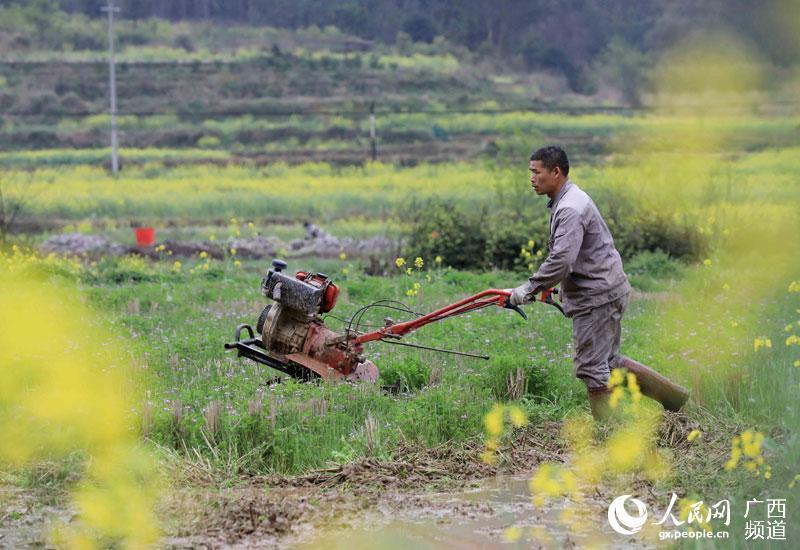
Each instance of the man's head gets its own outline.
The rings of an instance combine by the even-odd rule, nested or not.
[[[569,161],[564,150],[556,146],[547,146],[537,150],[531,155],[529,167],[531,174],[531,184],[537,194],[541,195],[545,194],[552,199],[566,182],[569,171]]]

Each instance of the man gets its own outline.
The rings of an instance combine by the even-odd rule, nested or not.
[[[688,397],[688,392],[645,366],[619,354],[622,317],[630,299],[631,288],[609,230],[593,200],[568,178],[569,162],[564,150],[553,145],[536,150],[530,157],[531,184],[536,194],[549,196],[548,207],[551,211],[548,256],[537,271],[525,283],[513,290],[509,300],[512,305],[523,305],[533,302],[536,294],[560,283],[562,302],[566,316],[573,318],[574,374],[586,384],[590,407],[595,418],[600,419],[609,415],[608,400],[611,392],[607,385],[611,369],[619,367],[635,373],[642,393],[656,399],[670,410],[678,410]]]

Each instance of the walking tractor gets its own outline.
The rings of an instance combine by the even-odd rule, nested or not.
[[[334,310],[340,289],[326,274],[300,271],[292,275],[286,273],[287,263],[275,259],[261,284],[262,294],[273,301],[262,310],[254,330],[249,324],[241,324],[236,329],[234,342],[225,344],[225,349],[236,349],[239,355],[269,366],[297,378],[307,379],[320,378],[324,380],[341,379],[377,382],[379,373],[377,367],[364,357],[364,344],[377,341],[485,359],[490,356],[435,348],[400,341],[402,337],[430,323],[487,307],[496,306],[512,309],[526,319],[524,311],[508,302],[510,290],[488,289],[427,314],[416,313],[400,302],[389,300],[378,301],[361,308],[348,320],[344,332],[335,332],[326,326],[321,316]],[[396,323],[389,318],[384,319],[384,327],[368,332],[360,331],[364,314],[370,309],[378,307],[399,311],[414,316],[410,321]],[[560,308],[549,293],[543,293],[542,300]]]

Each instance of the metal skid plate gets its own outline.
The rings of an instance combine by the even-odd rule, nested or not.
[[[252,327],[246,324],[242,324],[237,327],[235,334],[235,341],[223,345],[227,349],[236,349],[238,357],[245,357],[285,373],[293,377],[303,379],[308,379],[317,378],[318,375],[304,366],[289,360],[282,360],[270,354],[264,347],[261,338],[255,336]],[[249,333],[249,338],[241,339],[241,330],[245,330]]]

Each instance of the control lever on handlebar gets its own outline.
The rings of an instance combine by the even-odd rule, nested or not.
[[[528,320],[527,316],[520,307],[516,305],[512,305],[510,302],[510,296],[506,296],[504,303],[504,307],[512,310],[516,312],[521,315],[524,320]]]

